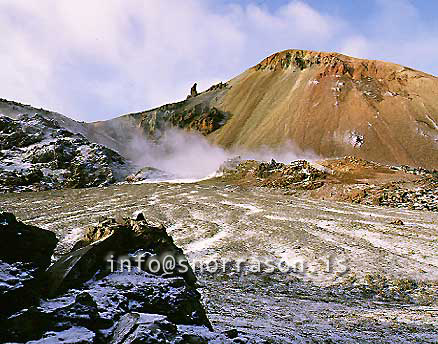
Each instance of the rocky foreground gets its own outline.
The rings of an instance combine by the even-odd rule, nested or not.
[[[197,290],[195,276],[188,265],[182,270],[186,258],[163,227],[155,227],[148,224],[141,213],[130,219],[108,219],[89,229],[81,240],[77,242],[74,248],[51,265],[51,260],[57,241],[54,233],[20,222],[10,213],[0,213],[0,342],[60,343],[220,343],[233,342],[226,335],[213,332],[211,325],[200,302],[200,295]],[[151,259],[162,259],[163,254],[181,258],[171,270],[157,269],[146,264]],[[145,257],[144,265],[136,265],[130,269],[117,265],[117,258],[130,259],[133,263],[138,256]],[[237,337],[237,333],[233,331],[227,333],[229,337]],[[116,268],[110,265],[116,261]]]
[[[437,317],[438,293],[438,212],[370,206],[291,195],[282,188],[248,187],[218,182],[205,181],[197,183],[167,183],[119,184],[103,188],[55,190],[43,192],[0,194],[0,208],[15,214],[25,222],[54,232],[59,241],[54,254],[59,257],[71,251],[73,244],[92,231],[87,230],[90,224],[100,222],[102,217],[129,217],[136,209],[144,214],[148,223],[164,223],[169,233],[193,265],[196,260],[210,261],[224,258],[231,260],[255,258],[285,260],[294,266],[300,262],[307,262],[307,273],[287,273],[239,275],[233,271],[215,274],[202,274],[195,270],[207,315],[214,328],[222,332],[235,328],[252,343],[260,339],[273,343],[322,343],[331,341],[337,343],[436,343],[438,339]],[[333,273],[326,273],[329,256],[333,258]],[[345,270],[346,265],[349,269],[347,274],[337,274]]]

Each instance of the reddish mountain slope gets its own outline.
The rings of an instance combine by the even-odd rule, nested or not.
[[[352,155],[380,162],[413,165],[438,168],[438,78],[412,69],[391,63],[358,59],[335,53],[322,53],[309,51],[289,50],[274,54],[230,81],[228,91],[215,105],[219,109],[232,115],[225,125],[210,135],[214,142],[226,147],[256,148],[262,145],[277,146],[289,140],[303,149],[311,149],[323,157],[334,157]]]

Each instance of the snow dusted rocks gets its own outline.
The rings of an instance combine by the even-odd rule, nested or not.
[[[54,233],[17,221],[13,214],[0,212],[0,320],[18,310],[25,305],[34,303],[38,298],[38,294],[42,292],[44,285],[40,283],[40,279],[45,270],[50,265],[51,257],[57,243],[57,240]]]
[[[261,186],[279,188],[292,188],[292,187],[309,190],[318,188],[322,186],[327,175],[324,169],[315,165],[305,160],[297,160],[287,164],[277,162],[273,159],[269,162],[261,162],[253,160],[244,160],[239,163],[230,164],[228,169],[226,166],[222,168],[223,175],[221,178],[230,182],[237,182],[243,185]]]
[[[21,305],[23,309],[15,313],[3,314],[3,318],[0,322],[0,341],[41,343],[50,342],[93,343],[226,343],[232,341],[224,335],[213,332],[200,300],[200,295],[196,288],[196,279],[188,264],[183,272],[175,268],[173,270],[140,268],[138,265],[131,268],[119,264],[121,259],[135,260],[140,254],[148,258],[160,259],[165,255],[185,260],[182,250],[175,245],[163,226],[157,227],[148,224],[141,215],[130,219],[108,219],[89,229],[73,249],[48,268],[44,275],[38,277],[39,283],[47,285],[47,289],[39,294],[39,301]],[[16,224],[15,218],[9,214],[1,216],[2,227]],[[53,251],[53,246],[46,250],[49,258]],[[178,259],[176,267],[182,266],[182,261]],[[21,243],[18,241],[13,244],[20,247]],[[9,282],[2,280],[0,286]],[[114,266],[110,263],[114,261],[119,262]]]
[[[0,192],[45,190],[69,187],[77,188],[81,187],[104,186],[122,180],[130,171],[130,167],[123,157],[117,153],[101,145],[89,142],[82,134],[74,134],[63,128],[54,120],[36,114],[32,116],[23,115],[15,119],[0,115]]]

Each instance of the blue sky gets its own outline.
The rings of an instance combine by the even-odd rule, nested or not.
[[[438,75],[438,1],[382,0],[355,1],[301,0],[282,1],[242,0],[159,0],[0,0],[0,98],[15,100],[60,112],[78,120],[91,121],[111,118],[124,113],[144,110],[166,103],[184,99],[194,81],[203,89],[216,82],[228,80],[275,51],[291,48],[341,52],[358,57],[391,61]]]

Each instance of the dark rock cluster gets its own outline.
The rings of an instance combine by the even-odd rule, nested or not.
[[[196,288],[196,279],[189,265],[183,271],[176,268],[183,266],[184,261],[179,261],[171,272],[155,269],[143,269],[138,266],[129,268],[116,263],[115,267],[109,263],[123,259],[134,260],[139,254],[149,257],[160,257],[164,254],[186,259],[163,227],[156,227],[147,223],[141,213],[130,219],[108,219],[89,229],[71,251],[60,258],[48,268],[57,241],[53,233],[18,222],[12,214],[0,213],[0,224],[0,342],[27,342],[38,343],[55,342],[78,343],[223,343],[230,341],[226,335],[213,332],[200,300],[200,295]]]
[[[35,303],[43,292],[45,285],[39,282],[44,278],[44,274],[51,261],[51,254],[55,248],[58,241],[54,233],[18,222],[13,214],[9,213],[0,213],[0,320],[26,306]]]
[[[315,189],[321,187],[323,183],[322,179],[325,178],[326,173],[313,167],[307,160],[300,160],[294,161],[289,164],[279,163],[272,159],[270,163],[260,163],[256,173],[258,177],[266,179],[262,182],[262,186],[277,187],[286,187],[293,186],[304,189]]]
[[[122,179],[125,175],[130,166],[121,155],[101,145],[89,142],[85,137],[79,134],[75,134],[63,128],[55,121],[36,114],[32,116],[23,115],[17,120],[4,116],[0,116],[0,192],[45,190],[72,187],[76,188],[108,185]]]
[[[168,127],[175,127],[192,131],[197,131],[204,135],[207,135],[221,127],[227,118],[227,114],[217,109],[206,104],[200,103],[190,106],[183,102],[179,103],[169,104],[161,107],[151,112],[141,114],[140,125],[143,129],[146,136],[153,139],[158,138],[161,133]]]
[[[402,208],[414,210],[419,210],[438,211],[438,181],[431,178],[426,178],[417,182],[414,187],[406,187],[404,182],[396,182],[385,185],[370,187],[363,191],[365,192],[363,204],[385,206],[397,208]]]
[[[318,169],[306,160],[300,160],[294,161],[288,164],[277,162],[273,159],[269,162],[262,162],[251,160],[241,161],[240,158],[235,158],[228,161],[221,166],[220,170],[223,174],[223,179],[228,180],[240,180],[251,185],[278,188],[291,188],[309,190],[317,189],[324,185],[324,180],[327,173],[322,170]]]
[[[220,90],[225,89],[230,87],[228,83],[219,82],[219,83],[212,85],[209,89],[208,88],[206,92],[208,92],[216,90]]]

